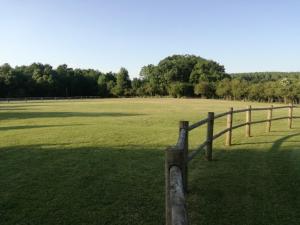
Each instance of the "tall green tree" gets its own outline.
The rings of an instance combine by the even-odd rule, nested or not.
[[[193,85],[192,85],[188,83],[176,82],[169,84],[168,91],[169,95],[173,97],[178,98],[185,96],[192,96],[193,92]]]
[[[246,97],[247,97],[248,87],[248,85],[246,81],[245,80],[237,79],[233,79],[231,82],[231,92],[234,100],[240,100]]]
[[[117,96],[129,96],[130,94],[131,82],[129,78],[128,70],[122,67],[118,73],[117,72],[116,80],[116,84],[114,88],[113,89],[113,94]]]
[[[193,83],[198,83],[202,81],[214,82],[222,80],[229,77],[230,76],[225,73],[225,68],[217,63],[213,61],[208,61],[204,62],[198,62],[194,67],[192,72],[191,72],[189,80]]]
[[[232,95],[231,88],[231,80],[228,78],[227,78],[223,79],[224,80],[218,82],[216,86],[216,92],[217,96],[222,97],[228,100],[231,99]]]
[[[195,95],[202,97],[203,97],[207,98],[212,96],[213,94],[213,88],[211,84],[207,81],[200,81],[200,83],[196,84],[194,87],[194,91]]]

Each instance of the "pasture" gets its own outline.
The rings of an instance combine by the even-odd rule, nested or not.
[[[167,146],[175,144],[178,136],[178,121],[184,120],[195,122],[207,116],[207,112],[212,111],[218,113],[226,111],[230,107],[237,109],[245,108],[249,105],[260,107],[268,106],[268,103],[257,103],[211,100],[189,99],[118,99],[29,102],[0,103],[0,225],[26,224],[35,225],[65,224],[80,225],[86,224],[133,225],[149,225],[164,224],[164,151]],[[300,224],[300,120],[294,120],[292,130],[288,129],[287,120],[272,122],[272,132],[265,133],[265,124],[252,125],[252,137],[246,139],[243,127],[233,131],[233,146],[224,147],[224,136],[214,142],[213,161],[208,163],[201,155],[193,160],[189,167],[189,185],[188,206],[191,224],[208,225],[230,225],[234,224],[253,225]],[[190,147],[195,147],[205,139],[205,127],[191,132]],[[215,133],[226,127],[226,118],[215,120]],[[252,120],[266,119],[266,111],[253,113]],[[234,125],[245,121],[244,113],[234,117]],[[287,109],[275,111],[273,116],[287,116]],[[300,116],[300,109],[295,109],[294,114]]]

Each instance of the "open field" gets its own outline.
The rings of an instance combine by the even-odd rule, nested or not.
[[[164,224],[164,150],[166,146],[175,144],[178,133],[178,120],[187,120],[194,122],[206,117],[208,111],[224,112],[231,106],[237,109],[249,105],[261,107],[269,105],[265,103],[255,103],[189,99],[106,99],[85,101],[60,101],[0,103],[0,225],[28,224],[32,225],[69,224],[151,225]],[[199,156],[191,162],[189,169],[189,185],[188,206],[191,224],[222,225],[300,224],[300,120],[294,120],[293,129],[289,130],[286,120],[272,122],[272,133],[265,133],[265,124],[252,125],[252,138],[244,138],[244,127],[233,131],[233,147],[224,147],[224,136],[216,140],[214,151],[214,161],[208,162]],[[205,139],[205,127],[191,132],[190,145],[192,149]],[[226,118],[215,120],[216,132],[225,128]],[[253,120],[266,118],[266,111],[257,111],[252,114]],[[245,122],[244,113],[234,116],[234,124]],[[287,116],[287,109],[274,111],[273,117]],[[300,117],[300,109],[295,109],[294,114]]]

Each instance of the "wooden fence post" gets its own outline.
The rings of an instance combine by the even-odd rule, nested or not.
[[[289,108],[288,115],[288,126],[290,130],[292,128],[292,124],[293,110],[293,104],[291,103],[290,102],[289,106],[288,110]]]
[[[273,105],[271,105],[269,111],[268,109],[267,119],[268,121],[267,122],[266,131],[269,132],[271,131],[271,127],[272,117]]]
[[[166,225],[172,225],[172,215],[170,197],[170,170],[171,166],[176,166],[180,168],[182,172],[182,170],[184,163],[184,156],[183,151],[180,150],[173,147],[168,147],[165,152],[165,213]]]
[[[251,135],[251,104],[250,106],[249,104],[248,109],[246,112],[246,124],[247,122],[246,127],[246,137],[250,137]]]
[[[170,152],[169,154],[170,149],[169,151],[168,147],[165,152],[165,224],[167,225],[171,225],[171,217],[170,200],[170,194],[169,189],[170,191],[170,186],[169,165],[168,160]]]
[[[227,116],[227,129],[229,129],[227,133],[226,134],[226,146],[231,146],[232,134],[232,128],[233,114],[233,110],[232,106],[229,110],[229,114]]]
[[[213,141],[213,137],[214,121],[214,112],[209,112],[208,114],[207,131],[207,136],[206,143],[207,141],[206,148],[206,158],[208,161],[212,161],[212,153]]]
[[[183,184],[185,193],[187,193],[188,183],[188,135],[189,137],[188,133],[189,121],[180,121],[179,124],[179,134],[180,136],[180,132],[183,128],[186,132],[185,131],[184,144],[184,154],[183,152],[184,159],[182,171],[183,177]]]

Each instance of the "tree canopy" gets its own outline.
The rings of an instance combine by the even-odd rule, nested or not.
[[[127,69],[122,67],[117,73],[111,72],[105,73],[92,69],[73,69],[64,64],[54,68],[49,64],[34,63],[28,66],[20,66],[12,67],[6,63],[0,66],[0,98],[15,97],[60,97],[83,96],[116,97],[145,96],[162,96],[185,97],[218,98],[238,100],[243,100],[266,101],[270,102],[279,101],[299,101],[300,97],[300,72],[291,72],[287,73],[277,72],[263,72],[249,73],[227,74],[224,66],[214,61],[205,59],[201,57],[193,55],[172,55],[163,59],[156,65],[151,64],[142,67],[139,76],[131,80]]]

